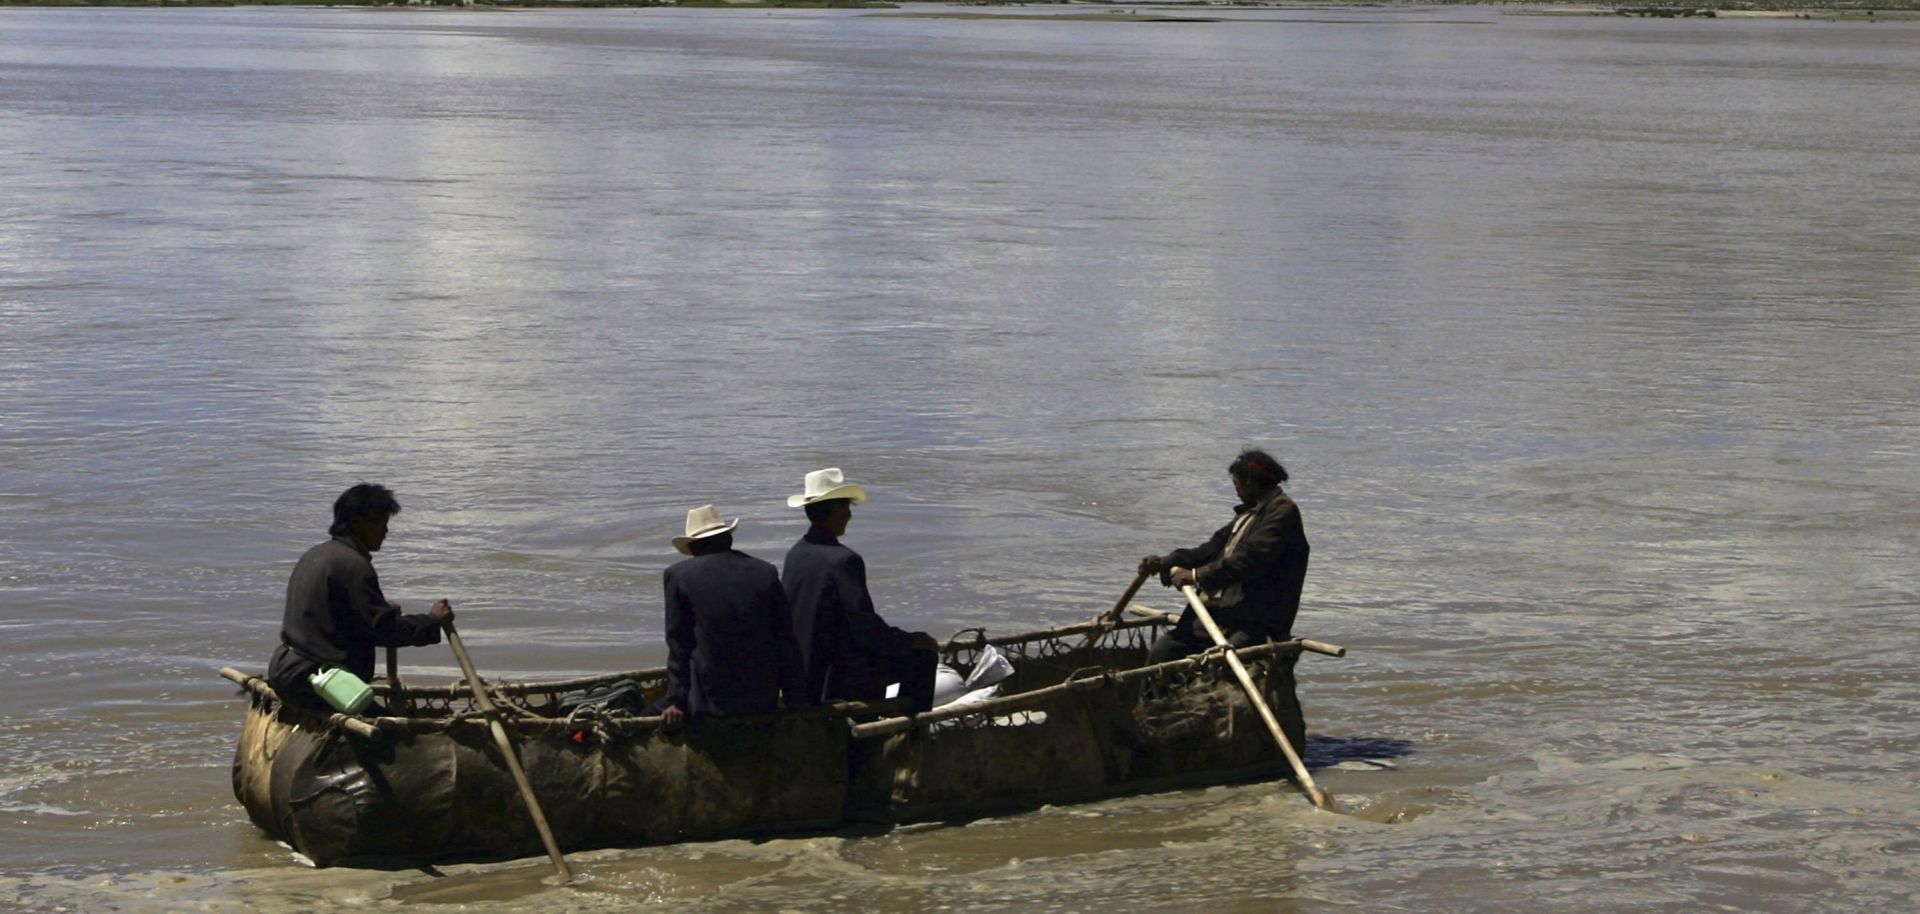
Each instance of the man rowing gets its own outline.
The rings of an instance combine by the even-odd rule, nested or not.
[[[309,549],[298,562],[289,579],[279,647],[271,657],[267,678],[281,699],[292,705],[327,711],[329,707],[310,685],[309,676],[328,668],[339,667],[366,681],[374,677],[374,647],[423,646],[440,642],[440,625],[455,618],[448,600],[437,600],[427,614],[402,614],[400,605],[387,602],[370,559],[381,548],[388,533],[390,518],[402,510],[393,493],[382,485],[362,483],[345,490],[334,502],[330,539]]]
[[[1288,471],[1263,450],[1247,450],[1229,465],[1229,475],[1240,502],[1234,509],[1236,518],[1199,546],[1141,559],[1140,573],[1159,573],[1163,585],[1178,587],[1194,585],[1233,648],[1238,649],[1272,639],[1288,639],[1299,605],[1310,549],[1297,505],[1282,490]],[[1213,646],[1189,607],[1174,626],[1155,641],[1147,661],[1152,665],[1187,656]]]

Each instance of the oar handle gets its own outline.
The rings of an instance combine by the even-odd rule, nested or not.
[[[393,707],[392,712],[403,715],[407,714],[406,695],[398,672],[398,647],[389,645],[385,649],[386,673],[389,690],[389,702]]]
[[[1115,604],[1108,610],[1095,619],[1093,628],[1088,634],[1080,649],[1084,651],[1090,649],[1122,616],[1127,606],[1148,579],[1150,572],[1142,570],[1136,576]]]
[[[1240,659],[1207,609],[1194,586],[1189,584],[1181,588],[1190,606],[1218,647],[1222,648],[1229,665],[1235,674],[1251,702],[1266,724],[1271,735],[1280,748],[1295,774],[1302,791],[1317,808],[1332,809],[1331,799],[1315,783]]]
[[[1143,570],[1138,572],[1128,587],[1112,607],[1101,617],[1101,621],[1109,625],[1118,621],[1121,617],[1125,609],[1151,575],[1148,571]]]

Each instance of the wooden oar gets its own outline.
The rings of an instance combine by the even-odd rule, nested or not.
[[[1148,571],[1140,571],[1112,608],[1096,618],[1096,626],[1088,635],[1080,650],[1084,651],[1090,649],[1121,617],[1126,607],[1141,588],[1150,575]]]
[[[385,651],[387,682],[389,686],[389,701],[393,712],[401,716],[406,716],[408,711],[404,689],[398,673],[398,652],[396,646],[386,646]]]
[[[1315,784],[1296,751],[1287,738],[1236,652],[1230,646],[1193,586],[1187,585],[1181,588],[1189,604],[1216,644],[1223,649],[1228,662],[1250,700],[1257,710],[1294,771],[1298,784],[1305,795],[1317,808],[1332,809],[1332,799]]]
[[[487,719],[493,736],[528,808],[532,820],[554,864],[556,872],[542,881],[548,884],[563,884],[571,881],[572,873],[552,833],[515,750],[499,720],[499,713],[489,698],[458,633],[451,621],[441,623],[477,704]]]

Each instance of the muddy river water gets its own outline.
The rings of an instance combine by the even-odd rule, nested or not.
[[[1543,17],[1496,6],[1216,11],[1220,22],[930,18],[809,10],[444,12],[302,9],[0,10],[0,909],[35,911],[1135,911],[1896,911],[1920,907],[1920,624],[1920,107],[1920,23]],[[687,509],[710,501],[741,518],[740,547],[776,561],[803,525],[783,501],[809,469],[837,465],[872,488],[847,540],[866,555],[882,613],[909,629],[1014,631],[1080,620],[1114,600],[1140,554],[1198,542],[1229,514],[1226,463],[1244,445],[1270,447],[1289,468],[1315,550],[1298,631],[1352,650],[1300,662],[1310,761],[1345,813],[1316,813],[1282,783],[1157,794],[942,827],[582,853],[577,887],[543,889],[540,860],[390,870],[306,868],[248,824],[227,783],[243,703],[215,669],[265,667],[291,562],[324,535],[331,498],[363,478],[392,485],[405,507],[378,562],[389,595],[416,610],[450,596],[480,669],[508,678],[639,668],[662,659],[660,577]],[[458,677],[439,646],[402,655],[416,682]]]

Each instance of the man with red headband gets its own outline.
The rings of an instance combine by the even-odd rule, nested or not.
[[[1177,587],[1193,584],[1233,648],[1239,649],[1272,639],[1288,639],[1298,609],[1310,550],[1297,505],[1281,489],[1289,474],[1265,451],[1249,450],[1237,456],[1228,469],[1239,503],[1234,509],[1236,518],[1199,546],[1141,559],[1140,572],[1160,574],[1163,585]],[[1154,664],[1184,657],[1214,646],[1189,607],[1174,626],[1152,645],[1147,663]]]

